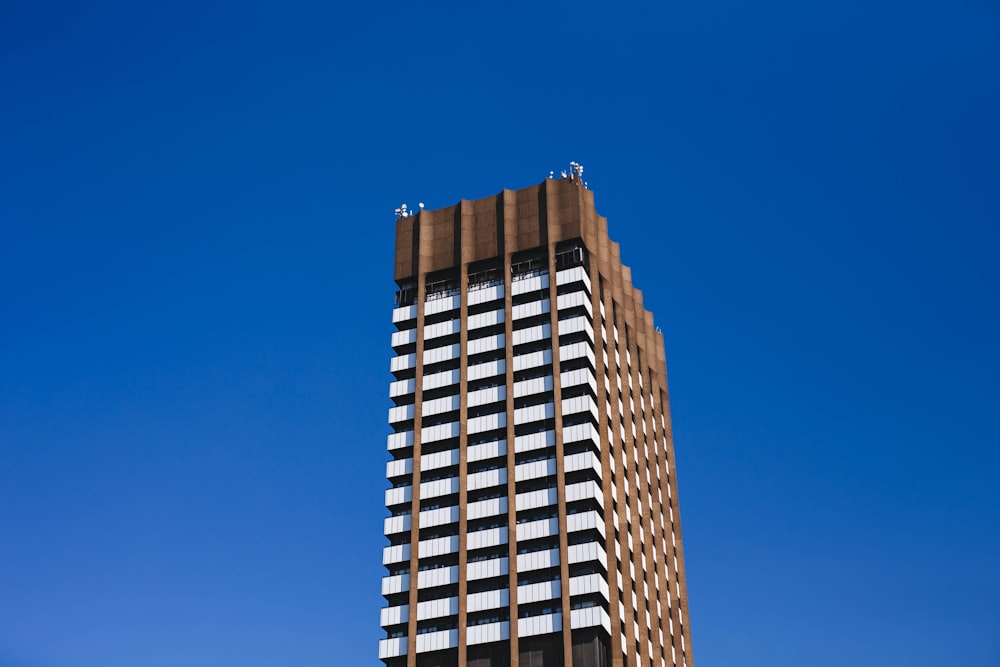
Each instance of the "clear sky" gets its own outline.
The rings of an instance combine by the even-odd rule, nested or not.
[[[1000,8],[989,0],[588,3],[422,3],[74,2],[0,1],[0,667],[377,666],[392,298],[393,209],[403,202],[435,208],[532,184],[577,159],[666,340],[695,656],[699,666],[1000,666],[1000,353],[1000,164]]]

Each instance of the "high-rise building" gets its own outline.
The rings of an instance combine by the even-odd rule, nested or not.
[[[663,340],[601,218],[575,164],[570,176],[437,210],[400,211],[396,226],[393,352],[387,477],[385,534],[382,627],[379,655],[387,667],[661,667],[665,665],[693,667]]]

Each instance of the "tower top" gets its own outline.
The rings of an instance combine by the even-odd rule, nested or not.
[[[571,162],[571,172],[564,178],[552,176],[535,185],[515,190],[505,189],[496,195],[474,200],[462,200],[448,207],[415,211],[403,205],[397,209],[395,267],[394,277],[398,281],[413,277],[421,273],[433,272],[580,237],[587,246],[597,247],[599,235],[607,236],[607,221],[596,212],[593,192],[587,189],[581,178],[583,167]]]

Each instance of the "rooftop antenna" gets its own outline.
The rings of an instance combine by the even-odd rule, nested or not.
[[[419,209],[422,210],[424,209],[425,205],[423,202],[419,202],[418,205]]]
[[[396,219],[408,218],[412,212],[408,208],[406,203],[402,203],[400,207],[395,209]]]
[[[584,167],[580,163],[573,161],[569,162],[570,170],[570,180],[579,180],[585,189],[589,189],[589,185],[588,182],[583,180]],[[566,177],[566,172],[564,171],[562,176]]]

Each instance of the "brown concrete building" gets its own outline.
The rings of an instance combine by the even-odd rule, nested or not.
[[[383,626],[379,655],[387,667],[620,667],[693,666],[663,339],[609,236],[606,221],[595,212],[593,195],[574,174],[442,209],[400,216],[396,228],[394,321],[390,422],[386,534]]]

